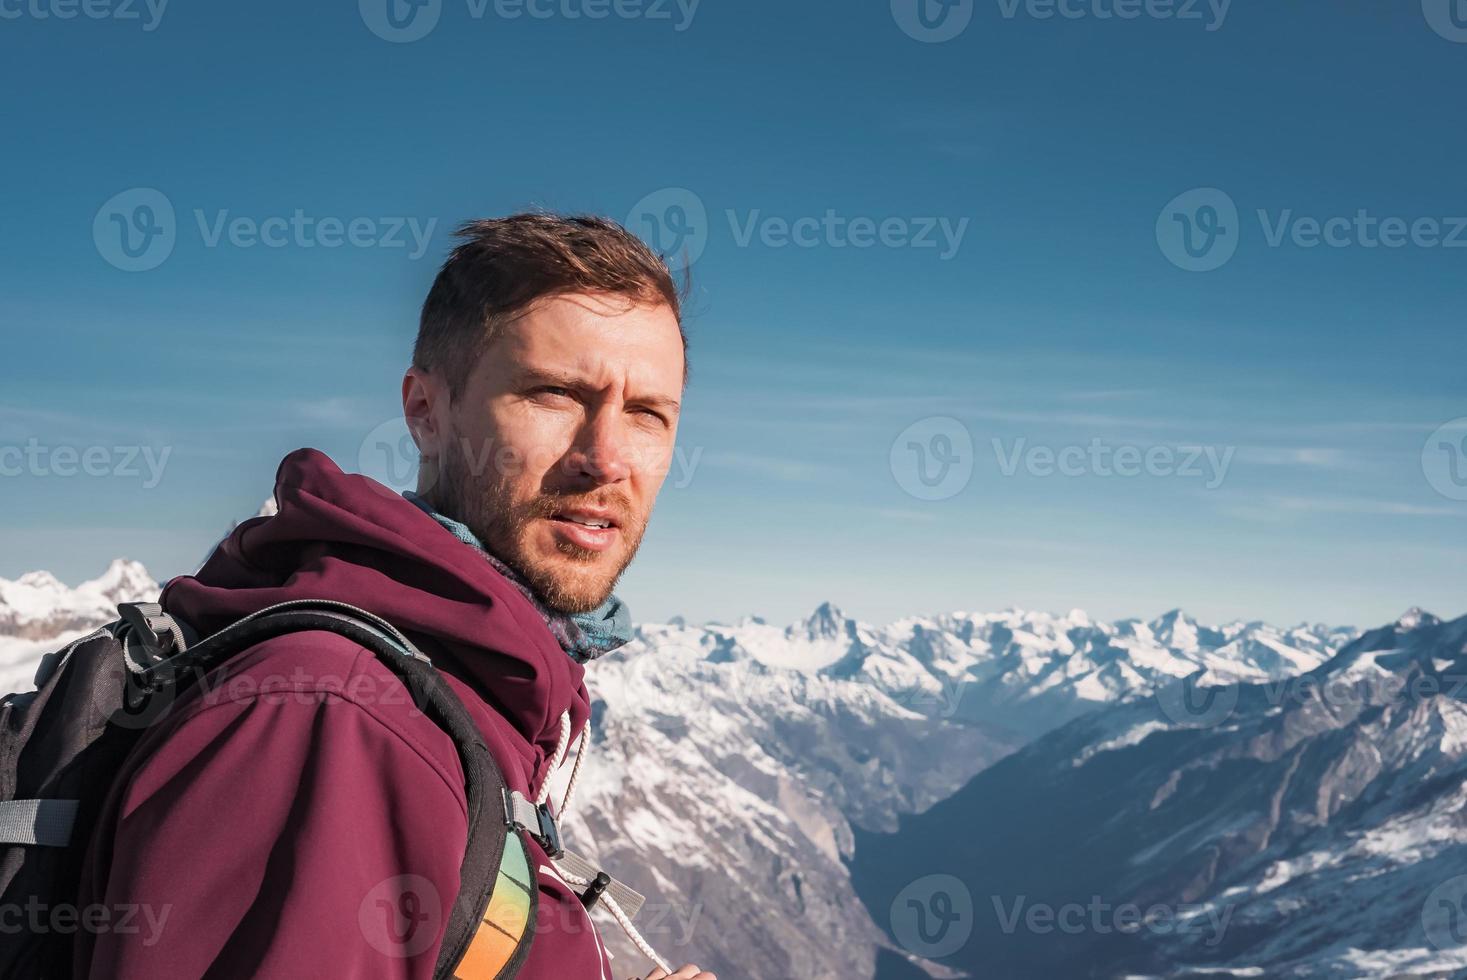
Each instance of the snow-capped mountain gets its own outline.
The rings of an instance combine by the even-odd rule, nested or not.
[[[570,840],[655,902],[643,917],[647,938],[676,963],[692,960],[722,976],[832,978],[871,976],[882,933],[852,893],[845,864],[851,855],[854,822],[894,827],[897,814],[927,807],[1019,744],[1006,731],[924,715],[916,705],[860,676],[837,676],[818,668],[795,666],[839,659],[842,643],[820,633],[820,614],[786,632],[752,622],[736,627],[643,626],[636,642],[602,660],[587,674],[595,706],[595,738],[568,826]],[[612,926],[607,934],[620,963],[641,962]]]
[[[957,614],[875,627],[852,620],[827,602],[802,622],[780,629],[752,616],[735,624],[643,626],[635,643],[596,663],[587,676],[596,704],[596,738],[569,825],[570,840],[660,903],[653,945],[687,941],[688,958],[726,976],[835,978],[872,977],[881,947],[893,945],[853,892],[847,869],[858,833],[897,829],[900,817],[926,810],[1047,726],[1124,698],[1142,697],[1182,676],[1212,674],[1275,680],[1321,664],[1342,633],[1320,627],[1279,630],[1256,623],[1207,628],[1177,612],[1146,622],[1094,623],[1079,612],[1061,618],[1037,613]],[[612,935],[613,946],[637,962],[629,946]],[[842,937],[839,942],[811,943],[811,935]]]
[[[1152,621],[1093,622],[1080,610],[1061,616],[1012,610],[994,614],[956,614],[902,620],[879,630],[848,625],[847,653],[830,671],[838,675],[867,676],[889,691],[936,699],[950,715],[1009,727],[1029,739],[1097,707],[1141,694],[1201,671],[1201,684],[1267,680],[1314,669],[1354,635],[1352,629],[1302,625],[1283,631],[1259,622],[1206,627],[1176,609]]]
[[[733,625],[643,624],[632,644],[596,662],[587,675],[594,702],[593,743],[565,826],[569,844],[649,896],[638,923],[651,943],[676,962],[693,960],[725,977],[833,979],[875,977],[878,959],[894,948],[885,909],[859,901],[848,869],[863,856],[856,843],[942,803],[996,763],[1055,726],[1117,702],[1140,700],[1185,678],[1277,680],[1319,667],[1344,638],[1344,631],[1315,626],[1281,630],[1257,623],[1207,627],[1175,611],[1152,621],[1093,622],[1079,611],[1063,616],[1018,611],[911,618],[880,627],[858,622],[827,602],[802,621],[783,628],[749,616]],[[10,618],[0,632],[5,689],[27,688],[36,659],[74,634],[113,619],[115,602],[153,597],[158,587],[137,564],[119,562],[99,579],[69,590],[41,572],[0,587]],[[618,955],[617,974],[642,970],[643,961],[608,920],[602,930]],[[1103,738],[1074,746],[1075,756],[1103,749]],[[931,976],[954,975],[938,963],[921,964]],[[1106,729],[1108,739],[1126,739],[1127,731]]]
[[[37,660],[44,654],[116,617],[117,603],[155,598],[160,588],[140,563],[118,558],[98,577],[69,588],[47,571],[27,572],[14,581],[0,579],[0,693],[30,688]]]
[[[102,575],[73,587],[67,587],[46,570],[29,572],[12,581],[0,579],[0,635],[24,639],[49,640],[70,631],[92,628],[101,616],[104,622],[114,618],[116,604],[150,593],[156,594],[158,586],[140,563],[123,559],[113,561]]]
[[[853,874],[868,907],[891,909],[893,926],[902,926],[900,896],[930,875],[942,875],[943,900],[972,910],[960,943],[941,950],[941,963],[997,979],[1036,977],[1458,977],[1467,964],[1467,617],[1446,624],[1415,609],[1390,626],[1367,633],[1318,668],[1287,680],[1187,690],[1174,687],[1090,714],[1036,741],[983,772],[949,799],[903,820],[897,835],[858,835]],[[940,951],[906,928],[909,950],[928,957]],[[1159,910],[1148,925],[1136,910]],[[1124,908],[1131,908],[1131,928],[1122,928]]]

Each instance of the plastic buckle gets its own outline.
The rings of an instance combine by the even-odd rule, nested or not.
[[[557,821],[548,804],[534,804],[521,793],[505,788],[504,793],[505,817],[510,825],[521,829],[539,844],[551,858],[558,859],[565,854]]]
[[[557,823],[547,803],[537,806],[539,821],[540,833],[537,838],[551,859],[559,859],[564,853],[561,837]]]
[[[161,605],[155,602],[119,603],[118,610],[123,620],[136,634],[145,651],[156,660],[161,659],[168,654],[173,645],[173,635],[167,624],[171,620],[163,611]]]

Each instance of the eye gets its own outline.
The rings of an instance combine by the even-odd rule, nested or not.
[[[534,390],[536,394],[546,394],[559,397],[571,397],[571,393],[569,389],[558,386],[543,386]]]
[[[666,425],[667,419],[663,414],[653,409],[645,407],[641,407],[633,410],[638,414],[654,419]]]

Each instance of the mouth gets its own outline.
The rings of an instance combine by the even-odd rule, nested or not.
[[[619,523],[609,511],[592,508],[572,508],[552,514],[549,519],[558,537],[581,548],[592,551],[605,551],[612,547],[620,532]]]

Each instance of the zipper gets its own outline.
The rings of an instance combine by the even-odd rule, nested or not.
[[[343,601],[324,599],[299,599],[289,600],[263,608],[240,619],[195,645],[200,645],[260,617],[277,612],[294,609],[324,608],[340,610],[346,613],[383,633],[400,647],[405,655],[425,663],[431,663],[428,657],[420,651],[390,622],[364,609]]]

